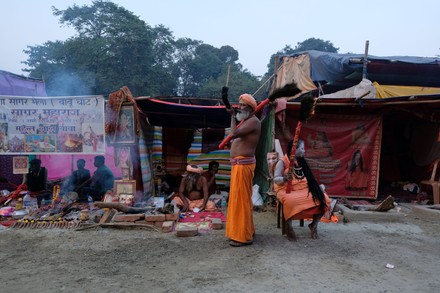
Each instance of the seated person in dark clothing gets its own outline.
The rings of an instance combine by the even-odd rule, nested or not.
[[[219,168],[219,163],[216,161],[211,161],[209,164],[208,170],[202,173],[202,177],[203,176],[207,179],[208,185],[208,191],[210,196],[214,194],[219,193],[219,191],[217,187],[215,176],[216,173],[217,175]]]
[[[114,176],[112,172],[105,164],[105,156],[96,156],[94,159],[94,166],[97,168],[90,180],[90,186],[82,188],[82,190],[79,195],[79,201],[87,201],[87,196],[90,195],[94,201],[101,201],[103,197],[107,191],[112,189],[114,184]]]
[[[72,173],[69,179],[69,185],[68,190],[71,191],[80,192],[80,191],[83,187],[87,187],[90,183],[90,181],[91,177],[89,169],[85,169],[85,160],[83,159],[78,159],[77,162],[77,170]]]
[[[24,174],[23,183],[26,185],[31,197],[37,198],[38,207],[41,207],[41,203],[42,199],[49,200],[51,199],[51,192],[47,188],[47,170],[45,167],[41,167],[41,160],[37,159],[30,160],[30,166],[28,174]]]

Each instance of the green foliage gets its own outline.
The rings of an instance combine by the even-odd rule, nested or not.
[[[310,38],[302,42],[298,42],[295,48],[291,53],[296,53],[309,50],[314,50],[333,53],[337,53],[339,49],[340,48],[335,48],[331,42],[330,41],[326,41],[319,39],[314,38]]]
[[[228,81],[230,101],[236,103],[240,94],[245,93],[255,94],[255,98],[260,101],[266,98],[270,87],[270,82],[264,83],[272,75],[275,54],[271,56],[268,71],[263,80],[259,80],[256,76],[249,72],[239,63],[239,53],[231,46],[214,47],[201,41],[187,38],[175,39],[170,30],[162,25],[151,27],[128,10],[109,1],[97,0],[90,5],[79,6],[75,5],[64,10],[52,9],[55,16],[59,17],[60,24],[73,27],[77,34],[65,41],[49,41],[41,45],[27,47],[28,59],[24,62],[29,68],[30,77],[43,78],[46,82],[48,95],[78,95],[101,94],[105,96],[127,85],[135,96],[147,96],[172,95],[217,98],[221,98],[221,89]],[[288,45],[276,54],[292,54],[307,50],[317,50],[331,52],[338,52],[331,42],[312,38],[300,43],[293,49]]]
[[[92,1],[93,5],[80,7],[75,5],[64,10],[59,10],[53,7],[53,14],[60,17],[60,23],[74,27],[78,34],[64,42],[47,43],[42,46],[29,47],[25,52],[30,56],[25,63],[31,68],[30,76],[43,76],[47,83],[47,92],[51,95],[65,95],[100,94],[107,95],[125,85],[129,87],[135,96],[147,93],[155,94],[161,92],[171,94],[176,82],[169,67],[172,62],[171,55],[163,55],[159,58],[157,52],[172,52],[172,47],[168,48],[172,42],[171,32],[163,27],[152,28],[130,12],[109,1]],[[152,79],[157,80],[156,84],[150,83]]]
[[[228,85],[229,89],[228,93],[229,99],[231,103],[238,103],[238,98],[241,94],[246,93],[253,94],[260,85],[260,81],[252,74],[246,70],[242,70],[240,64],[230,64],[229,77],[229,81],[227,77],[228,71],[228,64],[226,64],[220,69],[221,71],[217,78],[211,79],[202,85],[198,91],[197,96],[203,97],[216,98],[221,98],[221,88],[226,85],[226,81],[228,80]],[[261,101],[261,97],[259,99],[256,95],[255,98]]]
[[[238,52],[230,46],[224,46],[217,48],[199,41],[186,38],[175,40],[170,30],[162,25],[151,27],[132,13],[110,1],[96,0],[90,5],[79,6],[75,5],[64,10],[52,9],[55,16],[59,17],[60,24],[73,27],[78,34],[65,41],[50,42],[37,46],[29,46],[25,52],[29,58],[24,62],[29,68],[30,77],[45,78],[48,95],[78,95],[99,94],[106,95],[127,85],[135,96],[173,95],[219,97],[221,88],[225,83],[227,66],[231,65],[230,85],[232,94],[254,91],[260,85],[257,78],[242,68],[238,62]]]

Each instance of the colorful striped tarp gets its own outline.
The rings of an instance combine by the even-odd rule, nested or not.
[[[188,156],[188,163],[200,166],[205,170],[208,170],[209,162],[213,160],[217,161],[220,164],[218,173],[216,175],[216,180],[217,184],[223,187],[229,187],[231,169],[230,158],[230,153],[229,149],[219,150],[213,151],[205,154],[201,153],[202,146],[201,145],[202,140],[201,131],[197,131],[192,145],[190,151],[191,155]],[[226,129],[225,133],[225,137],[230,134],[230,129]],[[199,154],[196,156],[197,151],[195,150],[199,150]]]
[[[146,198],[152,196],[153,194],[154,183],[153,183],[151,167],[150,160],[150,154],[149,154],[145,139],[142,134],[141,136],[140,134],[139,141],[139,151],[141,171],[143,184],[144,196]]]

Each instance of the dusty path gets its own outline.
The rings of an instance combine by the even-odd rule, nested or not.
[[[147,230],[121,230],[105,228],[93,231],[11,229],[0,231],[0,260],[2,265],[0,277],[0,292],[266,292],[438,292],[440,285],[439,269],[440,259],[440,221],[422,219],[411,213],[400,222],[386,223],[359,222],[319,224],[320,239],[312,240],[306,227],[294,227],[300,241],[295,243],[287,241],[276,227],[276,218],[273,211],[254,213],[257,230],[256,239],[252,246],[237,248],[230,247],[224,237],[224,231],[212,231],[206,234],[189,238],[178,238],[172,233],[165,234]],[[395,265],[393,269],[386,268],[387,264]]]

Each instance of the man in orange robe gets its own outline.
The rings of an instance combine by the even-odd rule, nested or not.
[[[239,99],[239,112],[236,116],[235,110],[232,108],[226,110],[231,114],[231,128],[232,142],[230,150],[231,163],[232,167],[231,172],[231,180],[228,205],[225,236],[230,239],[230,246],[238,247],[252,244],[255,230],[253,219],[252,188],[255,165],[255,151],[260,136],[261,128],[261,124],[259,119],[254,114],[257,104],[254,98],[248,94],[242,94]],[[238,121],[243,121],[239,128],[236,124],[236,117]]]

